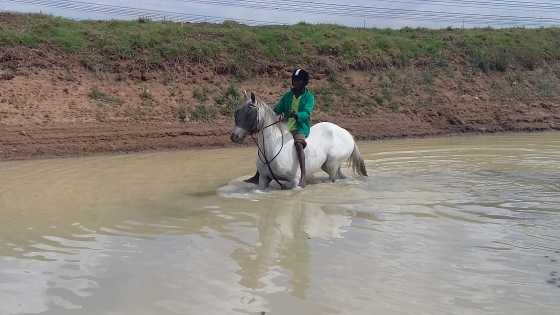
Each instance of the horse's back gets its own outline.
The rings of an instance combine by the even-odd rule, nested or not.
[[[352,153],[355,144],[352,135],[345,129],[333,123],[327,122],[322,122],[312,126],[310,132],[308,143],[314,146],[316,145],[326,150],[331,154],[345,156]]]
[[[322,122],[312,126],[310,130],[310,137],[316,137],[327,138],[338,139],[342,140],[346,142],[353,142],[353,138],[351,134],[345,129],[333,123],[329,122]]]

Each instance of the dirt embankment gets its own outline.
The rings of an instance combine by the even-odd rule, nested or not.
[[[239,71],[225,71],[220,65],[192,61],[167,67],[141,67],[127,59],[112,61],[112,67],[93,67],[78,53],[68,52],[46,44],[34,48],[23,45],[0,46],[0,160],[86,155],[100,153],[230,146],[229,133],[232,127],[231,111],[240,100],[240,89],[254,91],[258,97],[272,105],[289,86],[290,67],[286,64],[268,64],[265,71],[240,75]],[[316,110],[313,116],[314,122],[331,121],[347,129],[358,139],[380,139],[388,137],[424,136],[473,132],[528,131],[560,129],[560,62],[552,61],[525,68],[510,65],[500,71],[476,69],[466,56],[446,52],[445,59],[417,57],[403,65],[378,67],[340,66],[332,59],[322,56],[320,62],[305,64],[312,74],[311,88],[317,96]]]
[[[48,57],[34,57],[32,62],[45,62],[45,64],[18,68],[16,72],[2,72],[6,78],[0,81],[0,160],[63,156],[74,156],[114,152],[133,152],[147,150],[204,148],[230,145],[229,134],[232,127],[232,119],[215,108],[216,99],[224,96],[232,84],[252,91],[271,104],[288,88],[289,72],[284,70],[278,77],[264,76],[240,82],[228,75],[217,75],[200,67],[169,83],[161,79],[162,73],[153,73],[150,79],[123,79],[114,74],[92,72],[66,58],[48,64]],[[513,90],[508,93],[527,93],[523,98],[496,95],[499,84],[510,85],[504,75],[479,73],[467,78],[462,78],[462,71],[456,71],[454,80],[433,74],[431,79],[425,78],[420,70],[413,67],[399,73],[395,71],[394,81],[411,79],[409,83],[376,83],[382,75],[358,71],[338,72],[336,82],[317,75],[310,86],[317,95],[317,109],[313,116],[314,122],[331,121],[349,130],[359,139],[379,139],[390,137],[423,136],[472,132],[526,131],[560,129],[560,97],[542,97],[529,92],[538,87],[523,86],[524,92]],[[410,95],[398,95],[405,84],[410,84]],[[0,60],[13,52],[0,49]],[[384,88],[383,84],[403,85]],[[409,78],[416,75],[420,78]]]

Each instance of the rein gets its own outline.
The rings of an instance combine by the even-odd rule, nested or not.
[[[262,163],[266,164],[267,167],[271,175],[274,180],[281,188],[281,189],[285,189],[285,187],[278,179],[274,173],[271,167],[271,163],[278,157],[282,150],[284,145],[284,135],[282,131],[281,132],[282,139],[281,143],[281,147],[271,160],[268,160],[266,153],[266,148],[265,139],[263,131],[268,128],[278,124],[283,121],[281,119],[264,127],[252,133],[251,132],[251,136],[255,142],[257,146],[258,150],[258,156]],[[258,142],[253,135],[257,133],[263,133],[262,138],[263,136],[263,145],[261,149]],[[257,117],[257,126],[258,124],[258,115]],[[263,160],[264,157],[264,162]]]

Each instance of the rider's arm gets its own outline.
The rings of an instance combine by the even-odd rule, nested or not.
[[[287,105],[286,104],[286,95],[283,95],[277,104],[274,108],[274,112],[279,115],[281,114],[285,114],[286,112]]]

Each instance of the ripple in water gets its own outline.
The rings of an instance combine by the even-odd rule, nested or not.
[[[177,314],[282,313],[305,314],[437,314],[443,309],[452,314],[558,314],[560,286],[560,210],[560,137],[558,133],[408,140],[360,144],[371,176],[366,179],[351,179],[331,184],[319,180],[304,190],[284,191],[275,190],[259,191],[241,180],[252,171],[253,149],[163,153],[118,157],[19,162],[0,165],[0,207],[3,215],[0,232],[0,314]]]

